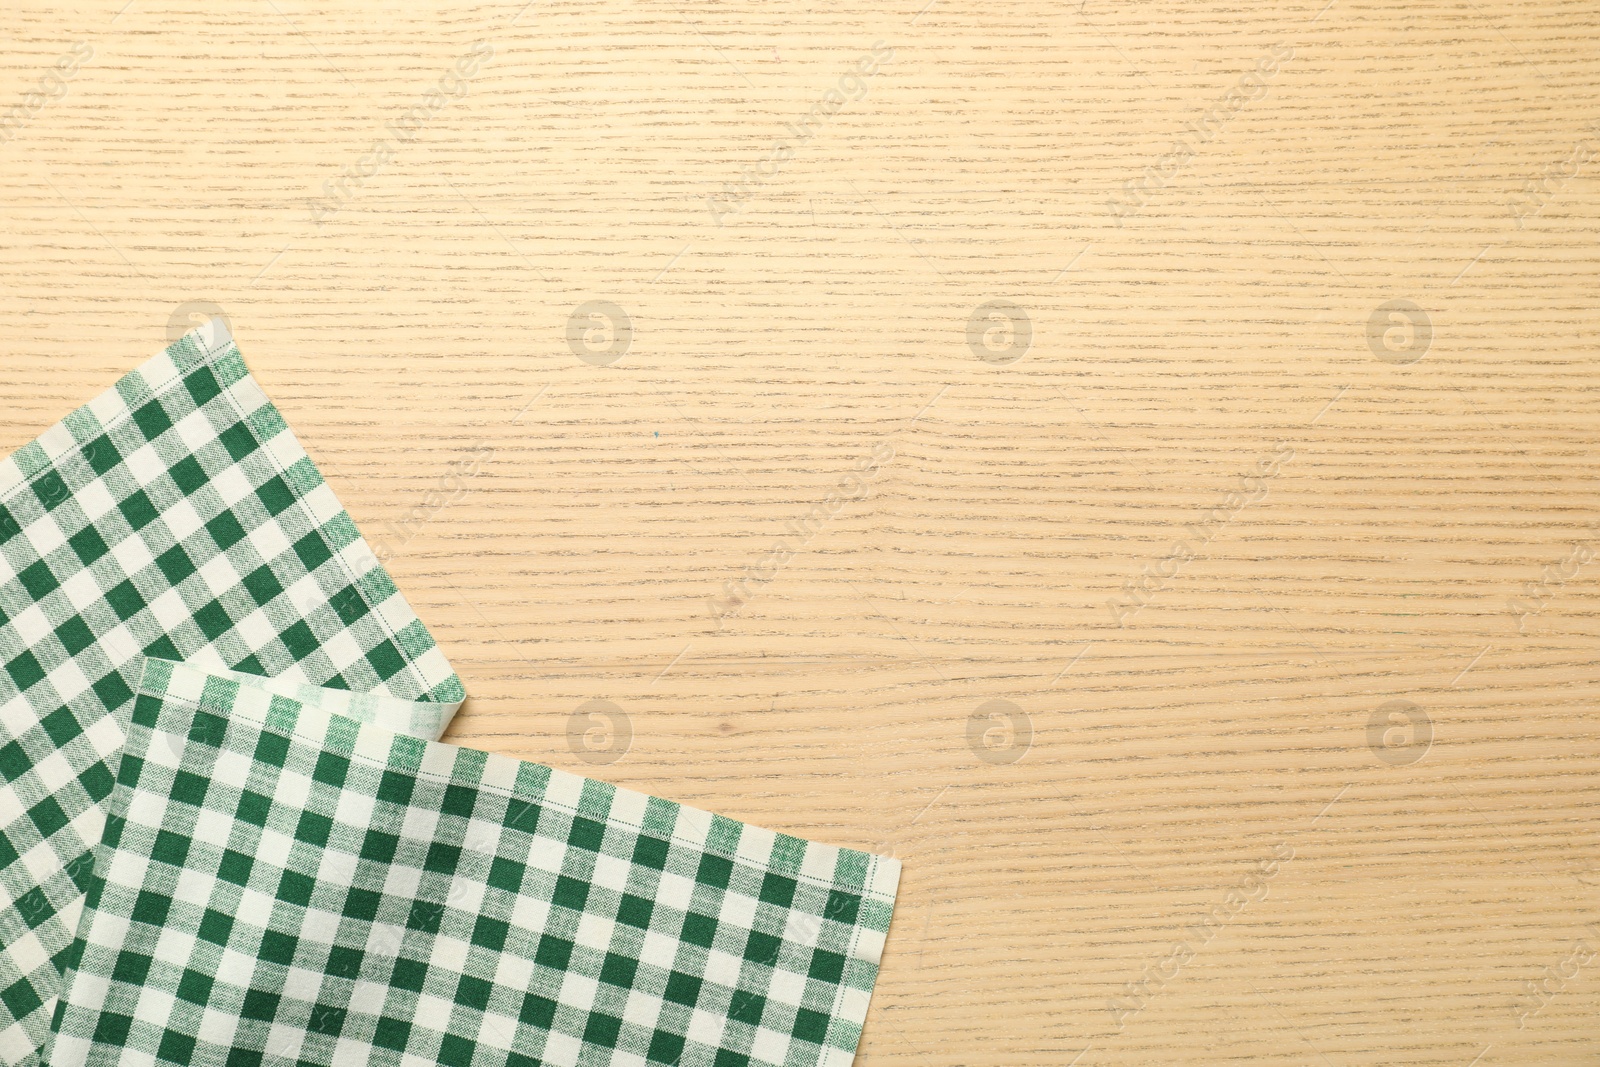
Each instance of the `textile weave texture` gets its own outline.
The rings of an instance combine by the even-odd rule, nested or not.
[[[144,671],[48,1060],[53,1066],[191,1064],[321,1067],[350,1064],[506,1067],[675,1064],[684,1067],[843,1067],[853,1060],[888,926],[900,867],[896,860],[812,843],[538,765],[407,736],[188,665],[151,659]]]
[[[0,1064],[31,1064],[48,1034],[51,1012],[100,834],[136,686],[146,655],[265,676],[289,696],[303,687],[342,689],[338,710],[433,739],[441,733],[464,696],[461,683],[282,419],[254,381],[220,321],[186,336],[0,464],[0,955]]]

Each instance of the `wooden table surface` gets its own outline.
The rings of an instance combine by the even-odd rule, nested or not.
[[[1599,12],[1590,0],[1120,4],[912,0],[870,11],[788,3],[311,3],[306,0],[19,0],[0,48],[0,448],[19,446],[213,310],[225,314],[248,361],[451,658],[471,694],[450,739],[555,765],[805,836],[902,857],[902,892],[858,1061],[865,1065],[1600,1064],[1600,621]]]

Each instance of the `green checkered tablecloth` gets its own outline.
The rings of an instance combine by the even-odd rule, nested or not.
[[[192,666],[153,659],[146,662],[48,1057],[51,1066],[180,1064],[328,1067],[339,1065],[792,1067],[851,1064],[874,984],[899,872],[898,861],[805,841],[534,764],[403,735]]]
[[[139,674],[147,655],[270,677],[285,698],[315,692],[321,706],[430,738],[438,737],[464,696],[460,682],[246,367],[219,321],[186,336],[0,464],[0,891],[0,1065],[30,1065],[46,1038],[64,957],[77,924]]]

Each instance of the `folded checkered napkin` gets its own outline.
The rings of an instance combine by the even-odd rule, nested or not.
[[[350,1064],[504,1067],[676,1064],[685,1067],[759,1067],[851,1064],[891,916],[899,861],[808,842],[531,763],[393,733],[185,665],[150,659],[142,681],[48,1057],[51,1066],[183,1064],[325,1067]]]
[[[310,686],[347,690],[341,710],[431,738],[439,735],[463,697],[461,684],[245,366],[220,321],[186,336],[0,464],[0,1065],[30,1064],[46,1037],[63,954],[70,946],[139,674],[146,653],[274,678],[286,696]]]

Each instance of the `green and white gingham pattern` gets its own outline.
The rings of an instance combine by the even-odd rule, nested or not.
[[[327,686],[350,692],[342,710],[436,738],[463,697],[461,684],[279,415],[252,379],[220,321],[185,337],[0,464],[0,958],[0,1065],[31,1064],[48,1033],[50,1013],[101,830],[135,686],[146,654],[265,676],[290,696],[298,686]]]
[[[402,736],[183,665],[150,659],[141,687],[48,1059],[53,1067],[190,1064],[325,1067],[336,1065],[802,1067],[851,1064],[877,972],[901,865],[893,859],[817,844],[507,757]]]

